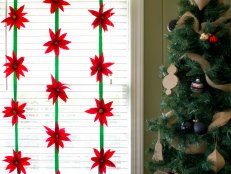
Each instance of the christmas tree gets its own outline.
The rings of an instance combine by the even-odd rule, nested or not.
[[[215,173],[222,174],[231,174],[231,72],[231,16],[229,10],[229,5],[220,0],[178,0],[179,4],[179,9],[178,18],[170,22],[168,27],[169,33],[165,36],[169,40],[168,61],[168,65],[161,67],[161,72],[163,80],[163,90],[161,108],[162,113],[158,119],[148,121],[148,130],[157,132],[157,138],[153,143],[149,151],[153,155],[151,160],[146,164],[148,168],[152,173],[175,174],[211,174]]]

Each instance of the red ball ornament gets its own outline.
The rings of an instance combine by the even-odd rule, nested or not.
[[[218,41],[218,40],[217,36],[213,35],[210,35],[209,39],[210,43],[217,43]]]

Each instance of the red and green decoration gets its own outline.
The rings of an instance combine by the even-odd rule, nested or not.
[[[113,155],[116,152],[114,151],[109,150],[111,149],[107,150],[104,154],[104,149],[102,148],[100,152],[96,149],[93,149],[96,156],[97,157],[92,157],[91,159],[94,163],[91,168],[91,169],[97,166],[99,166],[98,169],[100,174],[106,173],[106,169],[107,165],[109,167],[116,167],[114,163],[113,162],[109,160]]]
[[[47,3],[51,5],[50,9],[50,13],[52,14],[55,13],[57,8],[61,9],[64,13],[64,7],[63,6],[67,5],[71,5],[69,3],[63,0],[45,0],[42,2]]]
[[[28,166],[31,164],[27,161],[31,159],[27,157],[22,157],[21,152],[21,151],[16,152],[16,151],[13,150],[13,156],[6,156],[4,160],[2,160],[8,163],[9,163],[6,168],[7,171],[9,168],[9,173],[13,172],[16,168],[17,170],[17,174],[21,174],[21,172],[25,174],[26,174],[26,171],[24,166]]]
[[[64,147],[64,141],[71,141],[68,136],[71,134],[67,133],[66,134],[65,128],[60,128],[59,125],[59,98],[65,102],[67,102],[68,97],[65,91],[67,89],[69,89],[69,87],[63,83],[59,81],[59,67],[60,51],[61,49],[68,50],[70,50],[69,49],[67,45],[71,43],[70,41],[66,40],[65,39],[67,33],[61,34],[61,28],[59,28],[59,10],[65,11],[64,10],[64,6],[69,5],[71,5],[69,3],[63,0],[44,0],[43,3],[47,3],[50,4],[50,12],[51,14],[55,13],[55,31],[52,31],[52,29],[49,29],[50,40],[43,45],[47,47],[46,51],[45,49],[45,54],[49,53],[53,51],[54,51],[55,57],[55,78],[52,74],[51,77],[51,84],[48,84],[47,87],[46,92],[48,92],[49,93],[48,100],[52,99],[53,106],[54,104],[55,106],[55,127],[56,128],[52,129],[46,126],[44,126],[49,137],[47,138],[46,142],[48,142],[47,148],[53,145],[54,145],[55,153],[54,152],[55,170],[55,174],[61,174],[59,166],[59,147],[65,148]]]
[[[65,33],[61,35],[60,36],[61,29],[57,29],[59,30],[55,33],[50,29],[49,30],[51,40],[45,43],[45,44],[43,45],[48,47],[45,52],[46,53],[51,53],[49,52],[53,51],[55,52],[55,56],[59,57],[60,48],[67,50],[70,49],[67,46],[67,44],[72,43],[69,41],[63,39],[66,37],[67,33]]]
[[[14,0],[14,7],[9,7],[10,11],[9,14],[8,12],[9,16],[1,22],[6,24],[6,27],[9,26],[9,31],[13,28],[13,50],[12,57],[6,55],[7,63],[3,64],[6,68],[4,72],[5,74],[6,72],[6,78],[12,74],[13,74],[13,97],[11,100],[11,106],[6,106],[4,112],[3,110],[4,116],[5,117],[12,117],[12,126],[14,126],[15,130],[15,149],[13,149],[13,155],[11,156],[5,156],[5,157],[4,161],[8,163],[6,170],[9,170],[9,174],[10,173],[16,170],[18,174],[22,174],[20,173],[26,174],[26,172],[25,167],[31,165],[28,161],[32,158],[26,157],[22,157],[22,153],[19,149],[19,131],[18,127],[19,122],[18,118],[26,119],[26,116],[24,115],[25,111],[26,103],[19,104],[19,102],[17,99],[17,90],[18,84],[17,86],[18,81],[20,78],[20,76],[24,76],[24,72],[28,72],[28,69],[23,65],[24,59],[24,57],[17,58],[17,53],[18,39],[17,34],[21,27],[25,27],[24,23],[29,22],[29,21],[25,16],[27,13],[24,12],[24,5],[18,8],[18,1]]]
[[[113,8],[112,8],[108,10],[104,11],[104,5],[102,0],[99,0],[99,11],[89,10],[89,11],[95,18],[92,24],[92,25],[94,29],[99,26],[99,56],[95,55],[95,57],[94,58],[90,58],[92,65],[90,68],[91,72],[91,76],[96,75],[96,80],[99,84],[99,99],[95,99],[96,105],[96,107],[91,108],[85,111],[87,113],[96,115],[95,116],[94,122],[95,121],[99,120],[100,126],[100,150],[93,148],[94,154],[95,152],[95,157],[90,158],[94,162],[91,168],[92,169],[98,166],[98,173],[101,174],[106,174],[106,167],[116,167],[114,163],[112,161],[108,160],[114,155],[115,151],[111,151],[111,149],[110,149],[105,152],[104,143],[104,125],[108,126],[107,117],[110,117],[114,115],[111,111],[114,109],[112,107],[113,101],[106,103],[103,97],[103,86],[104,88],[103,79],[103,75],[107,76],[112,75],[112,71],[108,69],[110,66],[114,64],[115,63],[109,62],[105,63],[104,61],[103,46],[103,29],[105,33],[107,30],[108,32],[108,26],[112,26],[113,28],[114,24],[109,19],[114,13],[112,12]]]
[[[17,28],[18,29],[20,29],[20,27],[25,27],[24,23],[29,21],[28,19],[24,17],[27,13],[23,12],[25,6],[24,5],[19,8],[20,9],[15,9],[15,2],[14,4],[14,8],[10,6],[10,10],[9,17],[8,17],[2,21],[2,23],[6,23],[6,26],[10,26],[9,30],[11,30],[11,29],[13,26]]]

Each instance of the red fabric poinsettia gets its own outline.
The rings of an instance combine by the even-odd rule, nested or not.
[[[69,50],[69,49],[66,45],[72,42],[65,40],[63,39],[66,37],[67,33],[65,33],[61,35],[60,36],[61,29],[59,29],[55,34],[50,28],[49,30],[51,41],[46,42],[46,43],[43,45],[48,47],[45,52],[46,53],[48,53],[54,50],[56,56],[59,56],[60,49],[59,51],[60,47],[61,48],[65,50]]]
[[[6,73],[6,77],[8,77],[11,73],[16,72],[16,76],[18,80],[20,77],[20,75],[24,76],[24,72],[23,71],[29,72],[28,71],[28,69],[23,65],[24,57],[20,57],[18,60],[16,55],[13,51],[12,56],[13,57],[6,56],[6,57],[9,62],[6,63],[2,66],[6,66],[6,70],[3,72]]]
[[[14,10],[14,8],[10,6],[9,9],[10,7],[10,13],[8,13],[9,15],[9,17],[8,17],[1,22],[3,23],[5,22],[7,26],[10,26],[9,30],[11,29],[14,24],[19,30],[21,26],[24,27],[25,27],[24,23],[27,22],[29,22],[29,20],[24,17],[27,13],[23,13],[24,7],[24,5],[22,6],[17,10]]]
[[[58,97],[60,97],[63,101],[67,102],[66,101],[68,97],[66,94],[67,93],[63,90],[69,88],[64,84],[59,81],[56,81],[54,77],[51,74],[52,83],[51,85],[47,85],[47,89],[46,92],[50,92],[49,97],[48,95],[48,100],[52,98],[53,98],[53,104],[55,103]]]
[[[69,3],[63,0],[45,0],[42,2],[46,3],[50,3],[51,5],[50,9],[50,13],[53,14],[56,10],[58,8],[62,10],[63,12],[64,10],[63,6],[66,5],[71,5]]]
[[[26,103],[21,104],[23,105],[18,105],[20,104],[12,99],[11,103],[11,107],[3,107],[6,109],[2,112],[5,114],[4,117],[11,117],[12,115],[12,126],[16,123],[18,122],[18,117],[21,117],[22,119],[26,119],[25,115],[24,114],[25,110],[24,109],[26,105]]]
[[[13,172],[17,167],[17,173],[20,174],[21,174],[21,172],[25,174],[26,174],[26,170],[25,170],[24,166],[28,166],[31,164],[27,161],[31,159],[32,158],[25,157],[21,157],[21,151],[15,152],[13,149],[13,156],[6,156],[4,160],[2,160],[9,163],[6,168],[7,171],[9,168],[9,173]]]
[[[54,131],[49,128],[45,126],[44,126],[46,130],[46,132],[50,137],[45,141],[48,142],[49,142],[47,147],[49,147],[54,144],[55,144],[56,149],[59,151],[59,146],[63,148],[64,148],[63,140],[64,141],[72,141],[67,137],[71,134],[65,132],[65,128],[59,129],[59,124],[57,123],[56,122],[55,129]]]
[[[92,157],[91,160],[95,162],[94,163],[91,168],[92,169],[97,166],[99,166],[98,169],[98,170],[100,174],[104,174],[104,173],[106,174],[106,168],[107,166],[112,167],[116,167],[114,163],[113,162],[109,160],[113,155],[116,152],[114,151],[109,150],[111,149],[107,150],[104,154],[104,149],[102,148],[100,152],[96,149],[93,149],[96,156],[97,157]]]
[[[107,75],[105,76],[112,75],[112,72],[107,68],[110,66],[114,64],[115,63],[110,62],[106,63],[104,63],[104,57],[103,52],[98,58],[95,54],[95,58],[93,59],[94,58],[90,58],[91,61],[93,66],[91,66],[91,76],[96,74],[97,73],[96,77],[96,81],[101,81],[102,77],[102,74]]]
[[[102,4],[99,9],[99,12],[93,10],[89,10],[89,11],[92,15],[96,17],[97,18],[93,21],[92,26],[95,28],[100,25],[101,25],[104,31],[108,31],[107,26],[107,25],[115,27],[114,26],[114,25],[109,19],[113,14],[114,16],[114,13],[110,12],[114,9],[112,8],[104,12],[103,11],[104,5]]]
[[[93,108],[89,108],[91,109],[84,111],[90,114],[96,114],[95,120],[93,121],[97,121],[99,119],[100,122],[103,127],[104,123],[107,127],[108,126],[106,117],[108,117],[113,116],[112,112],[111,112],[113,108],[111,108],[113,102],[112,101],[106,104],[104,103],[104,99],[103,99],[100,101],[96,99],[95,98],[96,106],[98,107]]]

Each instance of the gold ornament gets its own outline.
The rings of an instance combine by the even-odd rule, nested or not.
[[[200,37],[200,40],[205,41],[207,41],[209,39],[210,35],[211,34],[206,33],[202,33]]]
[[[220,112],[216,113],[213,117],[212,123],[209,125],[208,129],[210,130],[214,128],[217,128],[223,126],[228,123],[231,119],[231,111],[226,111],[228,112]]]
[[[209,4],[210,0],[190,0],[190,3],[193,5],[197,5],[200,10],[201,10],[206,6]]]
[[[153,160],[159,162],[159,161],[163,161],[163,149],[162,145],[160,141],[160,131],[158,131],[158,137],[155,147],[154,154],[152,158]]]
[[[166,92],[167,95],[169,95],[173,92],[171,90],[176,87],[179,81],[178,77],[174,74],[177,73],[177,69],[175,65],[173,64],[172,64],[168,67],[167,72],[170,73],[166,76],[164,78],[162,82],[162,83],[164,87],[165,88],[167,89]]]
[[[222,155],[218,152],[216,148],[215,149],[207,158],[207,161],[211,162],[213,166],[212,169],[213,171],[217,173],[218,172],[225,166],[225,161]]]

